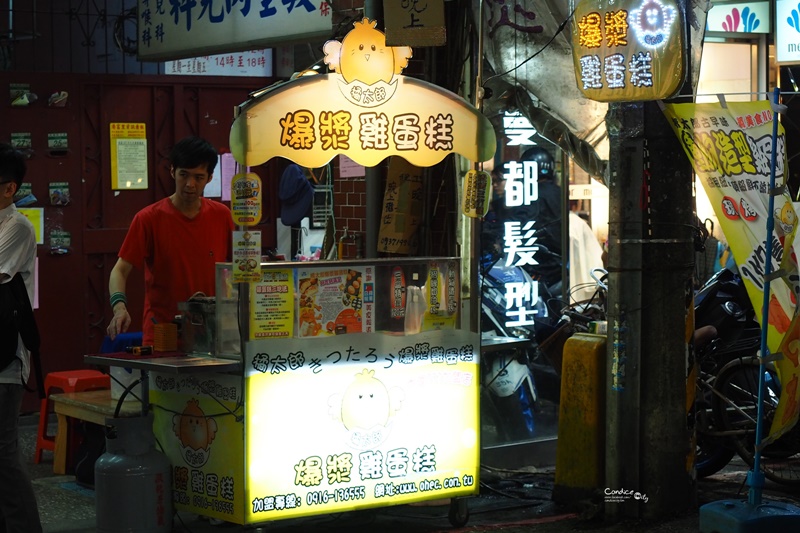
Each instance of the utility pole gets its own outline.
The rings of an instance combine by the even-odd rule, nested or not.
[[[381,165],[365,167],[365,193],[366,215],[364,251],[364,258],[378,258],[377,248],[383,199],[382,178]],[[364,16],[368,18],[379,22],[378,28],[383,32],[383,6],[381,0],[364,0]]]
[[[622,491],[617,498],[606,496],[605,513],[610,520],[625,518],[656,518],[684,513],[696,504],[696,487],[692,470],[693,442],[686,411],[688,358],[687,317],[692,301],[692,277],[694,261],[692,175],[691,165],[656,102],[610,104],[607,125],[611,141],[609,185],[610,190],[608,335],[606,405],[606,491]]]

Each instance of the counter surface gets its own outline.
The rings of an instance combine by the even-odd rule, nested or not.
[[[486,353],[509,349],[520,348],[532,344],[532,340],[513,337],[486,336],[481,338],[481,352]]]
[[[242,366],[240,360],[194,356],[178,352],[167,352],[143,356],[126,353],[96,354],[84,356],[84,363],[89,364],[108,366],[116,366],[168,373],[180,374],[206,372],[241,372]]]

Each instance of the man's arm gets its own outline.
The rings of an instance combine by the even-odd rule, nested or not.
[[[134,266],[120,257],[112,270],[109,277],[109,293],[111,296],[112,310],[114,315],[107,329],[108,336],[113,340],[118,334],[127,332],[131,322],[131,318],[127,309],[125,294],[127,279]]]

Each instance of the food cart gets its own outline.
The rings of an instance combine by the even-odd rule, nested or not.
[[[334,512],[450,498],[450,521],[459,526],[468,520],[463,497],[477,494],[480,459],[479,397],[480,381],[480,334],[462,325],[462,262],[457,256],[301,262],[261,262],[258,230],[252,229],[260,214],[258,176],[245,174],[234,177],[232,200],[235,223],[233,263],[217,264],[217,291],[212,314],[199,313],[183,326],[200,329],[212,351],[190,355],[220,362],[220,366],[198,365],[198,372],[136,361],[145,376],[157,442],[172,464],[173,507],[241,525]],[[375,166],[389,156],[398,156],[417,166],[430,166],[456,152],[475,162],[490,159],[495,151],[494,131],[488,120],[462,98],[439,87],[400,74],[411,55],[411,48],[382,46],[381,62],[369,64],[352,60],[361,42],[386,43],[371,21],[364,19],[341,41],[325,44],[326,61],[336,72],[303,76],[258,92],[239,107],[230,133],[232,154],[242,169],[280,156],[306,167],[318,167],[342,154],[365,166]]]

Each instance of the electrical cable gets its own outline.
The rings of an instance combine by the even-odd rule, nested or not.
[[[571,13],[567,16],[565,20],[561,22],[556,31],[550,39],[538,50],[529,57],[508,71],[491,76],[485,79],[480,87],[486,87],[486,84],[493,79],[499,77],[504,76],[516,70],[534,58],[547,48],[564,29],[574,14],[574,8]]]
[[[125,37],[125,24],[131,22],[135,27],[137,23],[137,8],[134,7],[115,18],[112,32],[115,45],[124,55],[130,55],[135,56],[138,52],[138,40]],[[136,35],[136,29],[133,34]]]

